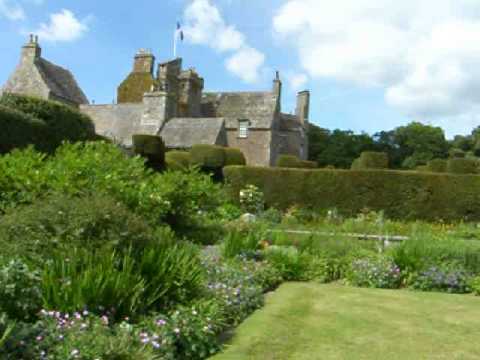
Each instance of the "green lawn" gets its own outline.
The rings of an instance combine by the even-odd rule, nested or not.
[[[322,285],[311,283],[290,283],[284,285],[276,292],[268,296],[266,306],[248,319],[238,328],[232,341],[224,353],[213,357],[214,360],[247,359],[277,360],[288,359],[302,360],[323,359],[383,359],[387,360],[400,359],[480,359],[480,299],[472,296],[414,292],[364,289],[335,285]]]

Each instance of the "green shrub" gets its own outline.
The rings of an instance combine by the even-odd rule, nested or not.
[[[301,163],[299,158],[293,155],[280,155],[277,160],[276,165],[277,167],[284,168],[302,168]]]
[[[47,152],[55,150],[49,142],[50,133],[47,126],[44,121],[35,118],[31,115],[0,105],[0,127],[2,130],[0,133],[0,154],[4,154],[16,149],[25,148],[30,145],[34,145],[37,150]]]
[[[251,183],[256,186],[263,192],[267,206],[285,210],[294,205],[322,212],[335,208],[343,215],[354,216],[366,208],[376,211],[384,211],[387,217],[397,219],[414,219],[456,221],[461,220],[475,221],[480,220],[480,176],[455,176],[447,174],[441,174],[384,170],[351,171],[333,170],[307,170],[251,167],[232,167],[224,168],[224,174],[232,200],[239,200],[239,191]]]
[[[165,165],[165,146],[163,140],[159,136],[147,135],[133,135],[132,137],[133,149],[134,153],[143,157],[147,159],[147,165],[156,170],[162,170]]]
[[[462,158],[453,158],[448,160],[447,165],[447,172],[455,174],[478,174],[478,161],[474,159]]]
[[[285,281],[304,281],[311,280],[308,276],[310,268],[310,264],[312,257],[308,254],[300,252],[295,247],[271,246],[266,249],[265,254],[266,260],[271,263],[274,268],[279,272]]]
[[[193,146],[190,152],[191,158],[191,164],[195,165],[207,170],[215,170],[221,168],[225,165],[226,156],[225,155],[225,148],[219,146],[198,144]]]
[[[421,172],[431,172],[428,166],[429,165],[420,165],[415,167],[415,170]]]
[[[183,166],[179,163],[174,161],[168,160],[165,161],[165,166],[166,170],[171,171],[181,171],[179,172],[185,171],[185,167]]]
[[[25,263],[17,259],[13,259],[0,268],[0,313],[6,313],[12,319],[22,321],[31,321],[36,318],[37,314],[41,308],[42,301],[41,297],[40,280],[40,274],[36,271],[31,270]]]
[[[140,218],[132,213],[124,206],[107,197],[99,195],[94,197],[74,198],[63,196],[54,196],[37,202],[32,205],[10,211],[4,216],[0,218],[0,242],[3,254],[11,256],[18,255],[36,263],[41,263],[47,259],[54,250],[68,251],[72,247],[80,247],[90,249],[99,249],[103,247],[108,247],[123,251],[131,246],[135,249],[142,249],[150,242],[155,240],[148,224]]]
[[[227,258],[233,258],[242,255],[254,255],[260,248],[260,244],[263,239],[264,234],[262,230],[256,227],[252,227],[244,231],[233,230],[228,233],[223,243],[222,250],[222,254]]]
[[[0,99],[0,104],[30,115],[37,119],[42,120],[48,128],[48,149],[51,150],[61,145],[62,141],[68,141],[73,142],[91,140],[95,139],[95,129],[93,123],[90,118],[76,109],[58,102],[45,100],[38,98],[19,95],[9,93],[3,95]]]
[[[315,161],[311,161],[301,160],[300,163],[301,168],[306,168],[306,169],[310,168],[311,169],[318,168],[318,163]]]
[[[167,163],[175,163],[179,165],[183,168],[183,170],[187,169],[190,165],[191,161],[191,157],[189,152],[183,151],[170,151],[165,154],[165,156]]]
[[[430,161],[429,161],[427,165],[427,171],[438,173],[443,173],[447,172],[447,160],[443,159],[435,159]]]
[[[452,148],[449,152],[450,157],[453,158],[464,158],[466,157],[466,153],[463,150],[455,148]]]
[[[228,148],[228,147],[224,149],[225,153],[225,166],[236,165],[243,166],[241,165],[246,165],[246,159],[242,151],[238,149],[234,148]]]
[[[352,164],[352,170],[375,169],[386,169],[389,167],[388,156],[386,153],[381,152],[365,151],[367,152],[362,152],[359,158],[355,160]]]

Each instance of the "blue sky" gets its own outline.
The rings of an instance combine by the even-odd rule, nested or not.
[[[118,85],[131,70],[133,54],[140,48],[151,48],[159,61],[171,59],[173,33],[177,19],[182,22],[186,39],[179,47],[179,54],[184,60],[184,67],[194,67],[205,79],[205,90],[265,90],[270,88],[275,70],[279,70],[284,82],[283,111],[294,111],[297,90],[310,89],[312,94],[311,120],[322,127],[347,129],[372,133],[393,128],[414,120],[442,126],[449,136],[459,133],[469,133],[480,121],[477,114],[480,102],[480,66],[480,1],[464,0],[405,0],[401,2],[392,0],[269,0],[204,0],[120,1],[0,0],[0,83],[4,83],[18,61],[20,48],[30,31],[39,34],[44,57],[71,70],[89,98],[98,103],[112,103]]]

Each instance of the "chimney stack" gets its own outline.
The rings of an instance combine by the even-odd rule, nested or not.
[[[150,50],[142,49],[140,49],[135,56],[134,61],[134,65],[133,72],[140,73],[149,73],[153,75],[153,74],[155,59],[154,55],[152,54]]]
[[[310,97],[310,92],[308,91],[302,91],[297,94],[297,101],[296,114],[299,119],[299,121],[303,124],[307,123],[309,119]]]
[[[21,56],[22,62],[33,62],[37,59],[41,57],[41,48],[39,45],[38,40],[38,36],[31,34],[30,33],[30,37],[29,42],[22,47],[22,54]]]
[[[273,82],[273,92],[277,97],[279,99],[279,103],[281,101],[282,85],[282,83],[280,79],[280,75],[279,71],[276,71],[275,74],[275,78]]]

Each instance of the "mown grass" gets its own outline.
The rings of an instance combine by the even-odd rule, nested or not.
[[[240,326],[225,352],[212,358],[216,360],[256,359],[267,360],[280,360],[287,359],[304,360],[327,359],[400,359],[480,359],[480,345],[477,334],[480,323],[478,312],[480,300],[472,296],[353,288],[334,284],[326,285],[311,283],[290,283],[284,285],[276,292],[268,297],[266,306],[251,317]]]

